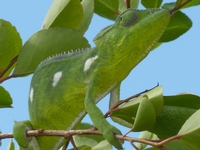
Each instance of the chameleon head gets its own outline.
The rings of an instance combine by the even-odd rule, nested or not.
[[[119,51],[120,53],[121,54],[117,56],[130,55],[134,60],[134,56],[141,55],[142,59],[147,56],[151,49],[157,42],[160,38],[168,25],[168,24],[170,20],[170,13],[168,10],[162,9],[152,9],[142,10],[132,9],[128,9],[122,13],[117,17],[116,22],[112,25],[104,29],[95,37],[94,41],[97,46],[100,45],[105,44],[108,50],[109,47],[109,54],[115,53],[116,56]],[[124,56],[125,59],[128,56]],[[103,47],[105,46],[101,46],[99,47]]]

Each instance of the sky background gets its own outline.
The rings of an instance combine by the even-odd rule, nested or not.
[[[158,48],[149,54],[148,57],[139,64],[122,83],[121,92],[121,100],[137,93],[153,87],[158,83],[164,87],[164,95],[172,95],[184,92],[187,92],[200,95],[200,59],[199,61],[200,53],[200,6],[198,6],[183,10],[191,19],[193,23],[193,27],[185,34],[176,40],[168,43],[163,44]],[[17,29],[21,36],[24,44],[31,35],[41,29],[42,22],[53,0],[45,1],[39,1],[31,0],[27,1],[17,0],[18,1],[10,0],[2,0],[0,3],[0,18],[11,22]],[[4,133],[8,133],[12,132],[14,120],[19,121],[29,119],[27,106],[30,80],[32,76],[20,78],[16,78],[5,81],[2,85],[5,89],[9,91],[13,100],[13,108],[0,109],[0,130]],[[85,35],[91,45],[94,46],[93,39],[98,32],[105,27],[113,23],[113,22],[100,17],[96,15],[94,15],[90,26]],[[108,97],[105,97],[98,105],[104,113],[109,109],[104,106],[108,104]],[[0,149],[5,150],[10,139],[2,140],[2,145]],[[130,145],[127,141],[124,145],[124,149],[129,149]],[[128,129],[118,126],[125,134],[128,130]],[[138,137],[137,133],[132,133],[128,136]],[[85,117],[85,122],[91,122],[89,117]],[[165,3],[170,1],[164,0]]]

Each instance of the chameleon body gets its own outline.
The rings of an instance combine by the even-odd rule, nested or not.
[[[128,9],[119,15],[114,24],[104,29],[98,34],[94,40],[96,46],[92,48],[73,52],[69,54],[61,54],[44,61],[37,68],[31,82],[29,98],[29,106],[30,122],[27,121],[28,128],[39,129],[69,130],[74,128],[81,120],[88,113],[95,126],[111,144],[118,149],[122,149],[121,143],[115,139],[114,134],[115,133],[121,134],[120,131],[108,123],[100,110],[95,104],[110,92],[111,98],[110,108],[119,98],[119,88],[121,83],[128,75],[133,68],[148,55],[153,45],[158,41],[168,24],[170,19],[170,14],[167,10],[161,9],[138,10],[134,9]],[[38,143],[38,147],[43,150],[49,149],[58,150],[66,141],[66,139],[59,137],[49,137],[39,136],[35,138]],[[22,138],[20,129],[26,128],[19,123],[14,128],[14,135],[20,146],[26,147],[28,145],[33,148],[35,144],[25,144],[29,139],[25,141],[21,140],[26,138],[24,133]]]

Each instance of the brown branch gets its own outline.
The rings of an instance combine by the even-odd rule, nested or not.
[[[126,4],[126,8],[130,8],[130,0],[124,0],[125,4]]]
[[[172,15],[178,10],[182,7],[189,3],[191,0],[187,0],[184,2],[179,4],[172,9],[171,8],[170,12]]]
[[[3,77],[4,74],[14,65],[18,58],[18,55],[16,56],[12,59],[8,65],[3,71],[0,75],[0,78]]]
[[[119,110],[119,108],[118,107],[122,104],[127,102],[133,99],[134,98],[136,98],[145,93],[157,87],[158,86],[160,85],[158,83],[156,86],[150,89],[147,89],[141,92],[127,98],[123,100],[118,101],[118,102],[104,115],[106,119],[112,111],[113,112]]]
[[[61,136],[66,137],[68,138],[73,136],[74,135],[90,134],[97,135],[103,135],[97,130],[90,129],[86,130],[51,130],[45,130],[39,129],[41,130],[35,130],[27,131],[27,135],[28,137],[37,136]],[[171,141],[181,138],[184,135],[177,135],[169,138],[162,141],[156,141],[145,139],[136,138],[115,134],[116,139],[124,141],[129,141],[131,143],[136,142],[145,144],[162,149],[169,150],[169,149],[163,146],[165,144]],[[13,138],[13,134],[12,133],[9,133],[5,134],[0,134],[0,139]],[[131,144],[132,146],[134,145],[132,144]]]

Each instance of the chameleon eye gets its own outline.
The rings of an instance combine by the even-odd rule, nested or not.
[[[128,9],[122,13],[119,17],[119,21],[122,26],[127,27],[128,27],[135,23],[138,17],[138,14],[136,10],[134,9]]]

